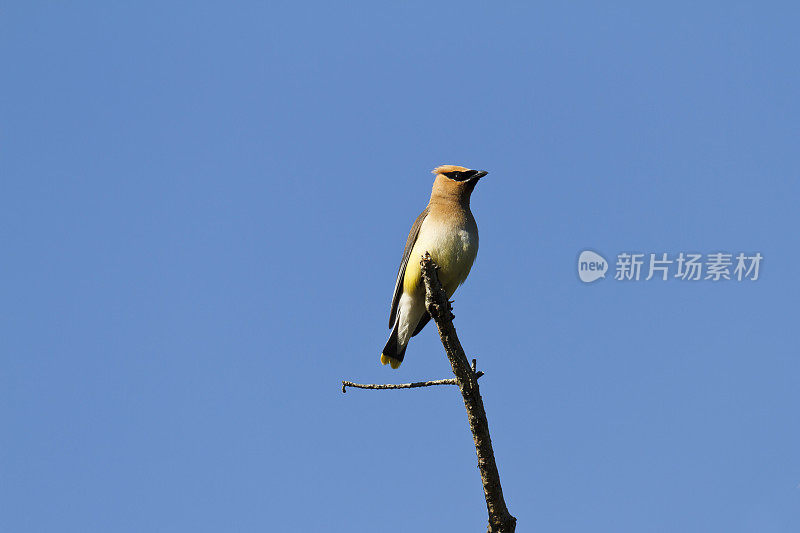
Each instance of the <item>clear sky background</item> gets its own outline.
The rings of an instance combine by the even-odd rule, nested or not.
[[[340,391],[340,381],[401,382],[449,377],[450,368],[432,326],[413,340],[399,371],[379,365],[395,274],[409,226],[428,201],[434,165],[452,163],[491,171],[472,196],[482,244],[470,279],[455,295],[456,328],[467,351],[487,374],[480,380],[507,501],[523,532],[795,532],[800,530],[800,355],[798,347],[800,142],[800,10],[792,3],[687,2],[645,7],[632,4],[281,2],[260,3],[5,2],[0,13],[3,88],[0,92],[0,530],[11,532],[483,531],[486,515],[473,445],[459,391],[448,387],[411,391]],[[576,255],[588,247],[613,260],[617,252],[759,252],[765,257],[756,282],[579,282]]]

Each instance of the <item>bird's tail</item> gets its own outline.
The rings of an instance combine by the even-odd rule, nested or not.
[[[380,359],[383,365],[389,364],[393,369],[397,369],[401,364],[403,360],[407,345],[400,345],[398,341],[398,320],[395,325],[389,338],[382,352]]]

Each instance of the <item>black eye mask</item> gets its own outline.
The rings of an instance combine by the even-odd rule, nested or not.
[[[471,170],[465,171],[454,171],[443,173],[444,176],[455,181],[465,181],[473,177],[479,173],[479,171]]]

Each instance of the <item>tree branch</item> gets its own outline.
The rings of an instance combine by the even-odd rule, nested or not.
[[[427,252],[421,258],[422,275],[426,290],[426,308],[436,323],[442,343],[449,359],[455,378],[400,384],[359,384],[348,381],[342,381],[342,392],[346,394],[346,387],[378,390],[393,389],[407,389],[440,385],[457,385],[462,395],[474,441],[489,518],[488,533],[514,533],[517,519],[511,515],[505,503],[490,437],[487,419],[477,380],[485,373],[476,370],[476,359],[470,365],[458,338],[452,322],[454,317],[451,312],[452,308],[438,278],[438,267]]]
[[[495,460],[484,406],[479,390],[476,374],[470,365],[458,338],[452,322],[451,306],[438,278],[438,267],[427,252],[421,260],[422,274],[426,289],[426,308],[436,323],[441,339],[457,381],[466,409],[470,427],[473,435],[489,518],[488,533],[514,533],[517,519],[511,515],[504,500],[499,474]]]
[[[443,385],[458,385],[457,381],[453,378],[445,379],[399,384],[361,384],[342,380],[342,392],[346,394],[346,387],[376,390],[401,389],[407,389]],[[476,378],[479,378],[485,374],[479,370],[476,374]]]

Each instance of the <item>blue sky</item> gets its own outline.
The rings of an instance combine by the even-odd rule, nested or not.
[[[448,377],[449,366],[431,326],[413,340],[399,371],[379,365],[394,279],[407,231],[429,197],[432,167],[447,162],[491,171],[472,196],[482,245],[469,280],[455,295],[456,326],[463,344],[486,374],[481,383],[507,502],[522,531],[794,532],[800,530],[800,354],[797,341],[800,106],[798,8],[790,3],[567,4],[534,6],[527,3],[72,3],[7,3],[0,14],[3,86],[0,96],[0,244],[0,425],[0,528],[4,531],[478,531],[485,526],[485,508],[464,408],[455,388],[341,394],[338,381],[399,382]],[[578,281],[575,259],[588,248],[613,261],[618,252],[760,252],[764,259],[758,281]]]

